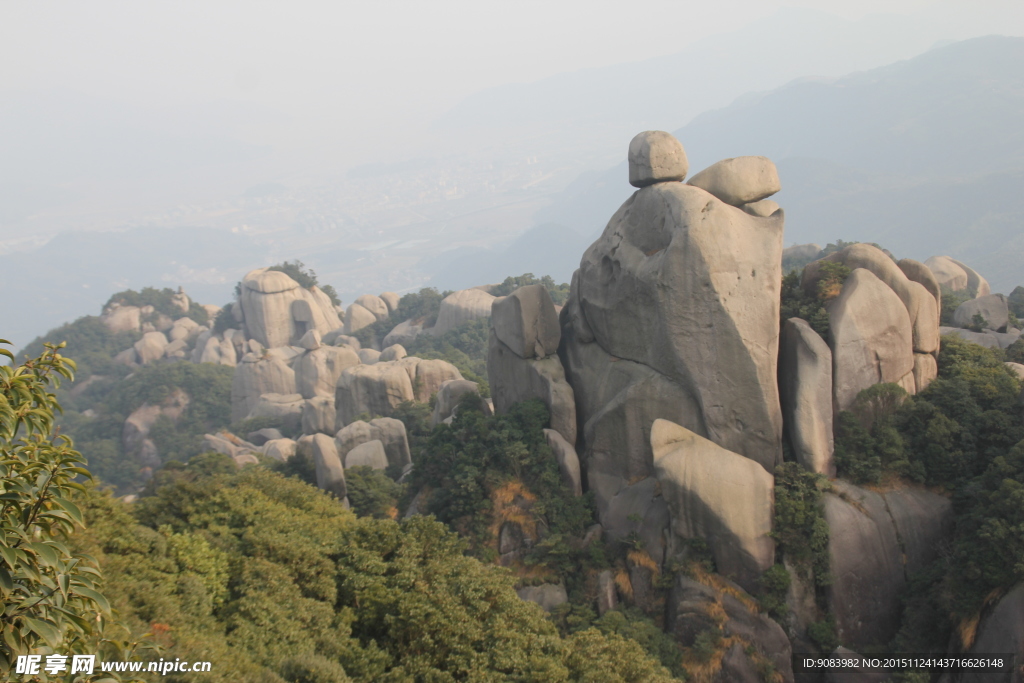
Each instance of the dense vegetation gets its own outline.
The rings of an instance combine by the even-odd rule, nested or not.
[[[201,325],[206,325],[209,320],[207,311],[200,305],[190,299],[189,311],[183,311],[174,304],[172,300],[176,293],[170,288],[159,289],[148,287],[138,292],[131,290],[127,290],[113,294],[103,308],[105,309],[115,303],[125,306],[135,306],[139,307],[152,306],[154,311],[149,318],[143,315],[143,322],[155,322],[158,315],[165,315],[173,320],[184,316],[192,318],[195,322]]]
[[[823,262],[819,272],[820,278],[813,293],[807,293],[801,283],[802,271],[791,271],[783,277],[781,292],[781,320],[797,317],[807,321],[818,334],[827,339],[829,331],[829,317],[825,307],[827,303],[838,296],[846,279],[852,270],[840,263]]]

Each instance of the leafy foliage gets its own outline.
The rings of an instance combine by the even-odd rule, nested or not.
[[[961,304],[975,298],[977,291],[972,288],[958,291],[954,291],[945,285],[941,285],[941,301],[940,324],[946,326],[956,326],[953,320],[954,313]]]
[[[101,576],[94,558],[73,552],[67,542],[70,535],[84,524],[82,512],[75,501],[76,493],[87,490],[76,478],[90,478],[83,456],[77,452],[69,438],[55,434],[54,414],[61,409],[49,386],[58,386],[61,379],[73,380],[74,362],[59,354],[60,345],[46,344],[43,354],[20,365],[0,366],[0,560],[0,597],[3,607],[0,617],[0,673],[9,674],[17,656],[33,653],[88,654],[100,652],[128,659],[135,644],[116,639],[117,626],[107,600],[101,592]],[[0,349],[0,354],[14,360],[11,352]]]
[[[515,277],[509,277],[490,291],[495,296],[507,296],[520,287],[537,284],[543,285],[556,305],[563,305],[568,297],[570,287],[569,283],[556,284],[551,276],[545,275],[538,279],[531,272]]]
[[[815,582],[818,587],[828,586],[831,582],[828,548],[829,532],[822,508],[822,495],[831,487],[824,476],[810,472],[797,463],[790,462],[777,466],[775,472],[775,513],[773,535],[782,554],[792,563],[806,568],[813,572]],[[774,584],[781,584],[781,577],[769,577]]]
[[[394,519],[398,512],[396,506],[402,495],[403,487],[390,478],[383,472],[367,466],[357,466],[345,470],[348,497],[352,510],[359,516],[370,516],[380,519],[389,518]]]
[[[891,383],[882,383],[863,390],[858,396],[850,411],[843,411],[839,415],[835,441],[835,458],[838,474],[856,483],[877,483],[886,472],[920,481],[924,481],[924,470],[921,461],[911,462],[903,438],[896,426],[896,415],[898,410],[908,399],[906,391],[898,385]]]
[[[438,337],[431,335],[419,335],[405,347],[409,355],[427,359],[437,358],[449,362],[458,368],[463,377],[480,385],[481,396],[489,397],[489,388],[487,377],[486,361],[489,333],[489,318],[482,318],[468,321]]]
[[[792,271],[783,277],[781,295],[781,319],[785,320],[794,317],[804,319],[818,334],[827,339],[829,331],[829,318],[825,305],[839,294],[843,284],[851,272],[849,268],[840,263],[826,261],[821,264],[819,272],[820,276],[814,295],[807,293],[801,283],[803,272]]]
[[[86,316],[48,332],[45,338],[66,344],[64,356],[76,362],[76,381],[81,385],[93,375],[114,376],[123,376],[129,373],[127,367],[113,363],[113,356],[131,346],[142,337],[140,332],[125,332],[113,333],[97,316]],[[44,337],[39,337],[26,346],[18,355],[22,357],[36,358],[45,352]]]
[[[341,302],[334,287],[330,285],[319,286],[319,282],[314,270],[306,267],[302,261],[298,260],[293,262],[287,261],[270,267],[266,270],[273,271],[283,272],[297,282],[302,288],[309,289],[317,285],[326,294],[335,306],[340,306]]]

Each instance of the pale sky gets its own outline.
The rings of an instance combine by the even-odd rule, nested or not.
[[[170,112],[167,126],[186,125],[205,111],[215,118],[224,103],[246,141],[299,148],[329,140],[363,158],[379,144],[427,122],[476,90],[512,82],[529,82],[563,72],[672,54],[700,39],[741,27],[787,7],[813,8],[856,21],[878,12],[915,15],[927,34],[956,39],[991,33],[1024,35],[1024,4],[1019,0],[856,0],[799,0],[782,3],[768,0],[610,2],[591,0],[493,2],[489,0],[459,0],[351,2],[191,2],[22,2],[0,1],[0,100],[13,90],[64,89],[154,112]]]

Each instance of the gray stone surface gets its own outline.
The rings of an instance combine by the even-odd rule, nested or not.
[[[314,350],[320,348],[321,344],[321,336],[319,332],[314,329],[306,332],[299,340],[297,344],[300,347],[307,350]]]
[[[271,418],[277,421],[287,430],[300,430],[304,399],[298,393],[288,394],[266,393],[261,395],[249,413],[242,418]]]
[[[356,421],[344,427],[338,431],[335,437],[340,457],[344,459],[351,450],[362,444],[375,440],[381,443],[389,465],[399,469],[404,468],[411,463],[410,449],[404,423],[394,418],[378,418],[368,422]]]
[[[139,307],[135,306],[124,306],[115,303],[105,309],[100,317],[101,322],[112,332],[137,331],[141,329],[141,312]]]
[[[937,310],[941,311],[941,287],[935,275],[927,265],[915,260],[906,258],[898,260],[897,264],[900,269],[909,280],[920,283],[935,298],[936,302]]]
[[[348,425],[360,414],[389,416],[398,404],[404,401],[414,400],[413,386],[408,372],[397,362],[353,366],[343,371],[337,385],[335,403],[338,414],[338,425]]]
[[[598,574],[597,581],[597,610],[599,616],[610,610],[618,608],[618,596],[613,574],[611,570],[603,570]]]
[[[1003,596],[997,603],[983,618],[978,627],[975,641],[970,650],[971,654],[979,655],[994,654],[1015,654],[1017,667],[1015,672],[1005,680],[1009,683],[1024,683],[1024,605],[1024,584],[1019,584]],[[960,678],[960,683],[986,683],[995,680],[992,673],[972,672],[968,671]]]
[[[231,421],[236,422],[246,418],[256,405],[261,395],[269,393],[280,394],[297,394],[295,373],[286,363],[276,358],[266,359],[254,359],[249,362],[242,362],[235,369],[232,381],[231,400]]]
[[[617,492],[608,502],[602,524],[606,540],[620,542],[627,541],[634,534],[638,535],[643,543],[643,548],[657,565],[661,566],[667,550],[665,535],[669,529],[671,521],[668,504],[662,496],[658,480],[653,477],[648,477],[637,482],[629,484]]]
[[[943,539],[947,538],[952,528],[951,506],[946,498],[921,489],[898,489],[882,494],[857,487],[840,480],[833,483],[833,492],[825,494],[824,511],[830,530],[829,550],[833,583],[828,590],[830,610],[835,615],[838,635],[841,641],[855,648],[888,643],[899,624],[900,598],[908,574],[923,567],[934,558]]]
[[[954,335],[959,337],[964,340],[989,348],[1002,348],[998,334],[990,331],[982,332],[974,332],[969,330],[951,327],[941,327],[939,332],[943,335]]]
[[[919,393],[925,390],[932,381],[937,378],[938,369],[936,360],[934,356],[930,354],[922,354],[914,353],[914,363],[913,374],[915,389],[915,393]]]
[[[559,433],[552,429],[544,429],[545,438],[556,459],[562,479],[575,496],[582,496],[582,482],[579,459],[574,447]]]
[[[1001,294],[991,294],[966,301],[958,306],[953,317],[954,325],[961,327],[972,327],[975,315],[981,315],[986,321],[986,328],[995,331],[1007,328],[1008,322],[1008,304],[1005,296]]]
[[[362,307],[371,313],[377,321],[383,320],[389,317],[390,311],[385,301],[380,297],[373,295],[361,295],[355,299],[354,303]]]
[[[439,424],[452,415],[459,402],[468,393],[479,393],[479,385],[475,382],[461,379],[444,381],[437,393],[431,420],[432,427]]]
[[[307,351],[297,358],[294,365],[296,391],[306,398],[312,398],[316,396],[333,396],[343,370],[361,364],[357,352],[346,346],[321,346],[315,349]]]
[[[966,271],[953,260],[946,256],[933,256],[925,261],[925,264],[932,272],[940,286],[944,286],[955,292],[961,291],[967,288],[968,277]]]
[[[371,365],[379,362],[380,358],[381,352],[375,349],[369,348],[363,348],[358,351],[358,355],[360,362],[367,365]]]
[[[635,187],[644,187],[655,183],[684,180],[689,168],[685,151],[681,143],[669,133],[662,131],[646,131],[636,135],[630,142],[628,153],[629,183]]]
[[[811,259],[815,259],[821,251],[821,246],[815,243],[809,243],[790,246],[785,248],[782,253],[782,257],[783,261],[792,259],[796,260],[807,261]]]
[[[423,323],[422,319],[417,320],[407,320],[395,326],[383,339],[382,345],[386,347],[395,344],[401,344],[405,345],[409,344],[420,334],[424,332]]]
[[[774,564],[775,545],[770,535],[774,516],[774,477],[754,461],[729,451],[683,427],[665,420],[657,420],[652,427],[651,441],[657,478],[672,515],[672,532],[683,539],[704,539],[713,553],[718,572],[749,590],[753,589],[760,574]]]
[[[759,218],[729,206],[699,188],[680,183],[661,183],[637,191],[615,214],[599,239],[585,252],[562,314],[563,330],[562,354],[569,382],[577,392],[584,439],[578,449],[592,489],[599,477],[598,509],[611,490],[632,478],[651,475],[649,443],[642,433],[657,416],[671,419],[734,452],[753,459],[771,471],[781,459],[782,416],[778,398],[777,371],[783,216]],[[619,436],[638,429],[626,445]]]
[[[496,299],[493,295],[478,289],[465,289],[453,293],[444,298],[441,302],[436,321],[430,331],[434,336],[439,336],[469,321],[490,316],[492,302]]]
[[[379,319],[370,311],[358,303],[353,303],[346,309],[344,326],[345,334],[350,335],[363,328],[373,324]]]
[[[282,433],[277,428],[261,428],[263,429],[256,430],[246,435],[246,439],[255,445],[260,446],[271,440],[275,440],[284,438]]]
[[[167,337],[161,332],[154,331],[145,333],[139,341],[135,342],[134,347],[138,358],[138,362],[144,365],[152,363],[159,359],[164,355],[164,351],[168,344]]]
[[[312,457],[315,465],[317,484],[318,488],[332,493],[340,500],[347,500],[347,488],[342,464],[337,452],[334,439],[324,434],[317,434],[312,436],[311,445]]]
[[[833,387],[835,406],[838,410],[848,410],[861,390],[882,382],[897,382],[913,371],[914,364],[911,326],[908,313],[899,296],[869,270],[856,267],[846,281],[839,296],[827,305],[830,318],[830,345],[833,355]]]
[[[345,454],[344,459],[345,469],[360,466],[367,466],[377,470],[383,470],[387,468],[389,463],[382,442],[378,440],[371,440],[358,445],[353,448]]]
[[[303,434],[309,434],[322,433],[332,435],[336,432],[336,411],[334,403],[334,396],[325,396],[321,395],[304,400],[301,413],[301,427]]]
[[[493,300],[491,311],[491,326],[499,340],[521,358],[527,359],[547,357],[557,352],[561,337],[561,332],[557,315],[552,301],[546,289],[540,284],[521,287],[508,296]]]
[[[242,279],[240,310],[249,337],[256,339],[265,347],[272,348],[296,343],[309,329],[316,329],[322,334],[341,326],[341,322],[329,298],[315,286],[308,290],[303,288],[286,274],[261,268],[250,272]]]
[[[986,279],[971,267],[960,261],[951,258],[953,263],[963,269],[967,277],[967,288],[976,291],[975,297],[979,297],[986,296],[992,293],[990,286]]]
[[[564,370],[558,356],[551,356],[541,359],[524,359],[499,341],[492,327],[489,339],[487,364],[488,378],[495,411],[500,414],[508,411],[513,404],[535,398],[541,399],[548,407],[551,415],[550,426],[561,434],[570,443],[576,443],[577,429],[575,400],[573,390],[566,380]]]
[[[413,388],[415,401],[427,403],[439,390],[446,381],[463,379],[459,370],[449,362],[438,359],[422,359],[415,357],[406,357],[394,363],[405,369],[409,376]]]
[[[807,469],[830,477],[835,475],[833,431],[832,380],[832,354],[826,342],[803,319],[791,318],[782,323],[779,365],[779,388],[786,433],[798,461]]]
[[[776,167],[770,160],[762,156],[743,156],[719,161],[691,177],[688,184],[706,191],[727,204],[734,206],[739,206],[760,201],[780,191],[781,186]]]
[[[754,216],[761,217],[769,217],[781,208],[777,202],[767,199],[763,200],[747,203],[740,206],[744,211]]]
[[[380,299],[384,302],[388,309],[389,315],[393,313],[397,310],[400,300],[400,296],[394,292],[384,292],[379,295]]]
[[[297,442],[291,439],[282,438],[267,441],[261,447],[263,452],[266,456],[281,462],[286,462],[297,453]]]
[[[408,356],[406,349],[401,344],[394,344],[382,350],[377,360],[385,362],[399,360]]]

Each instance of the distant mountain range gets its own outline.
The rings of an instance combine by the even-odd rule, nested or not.
[[[945,45],[908,60],[831,80],[794,82],[770,91],[746,95],[727,107],[703,113],[674,133],[686,147],[693,173],[721,158],[754,154],[767,156],[777,162],[784,189],[776,198],[786,211],[786,244],[843,240],[876,241],[900,256],[922,259],[945,252],[969,263],[988,277],[996,291],[1008,291],[1024,280],[1024,194],[1020,190],[1024,170],[1024,38],[989,36]],[[560,226],[557,245],[565,245],[566,265],[552,276],[567,279],[583,253],[630,191],[625,161],[604,172],[585,174],[536,216],[537,223]],[[540,243],[533,262],[514,252],[492,254],[486,267],[477,256],[478,267],[496,272],[529,271],[558,258]],[[576,244],[567,244],[570,235],[580,235]]]

